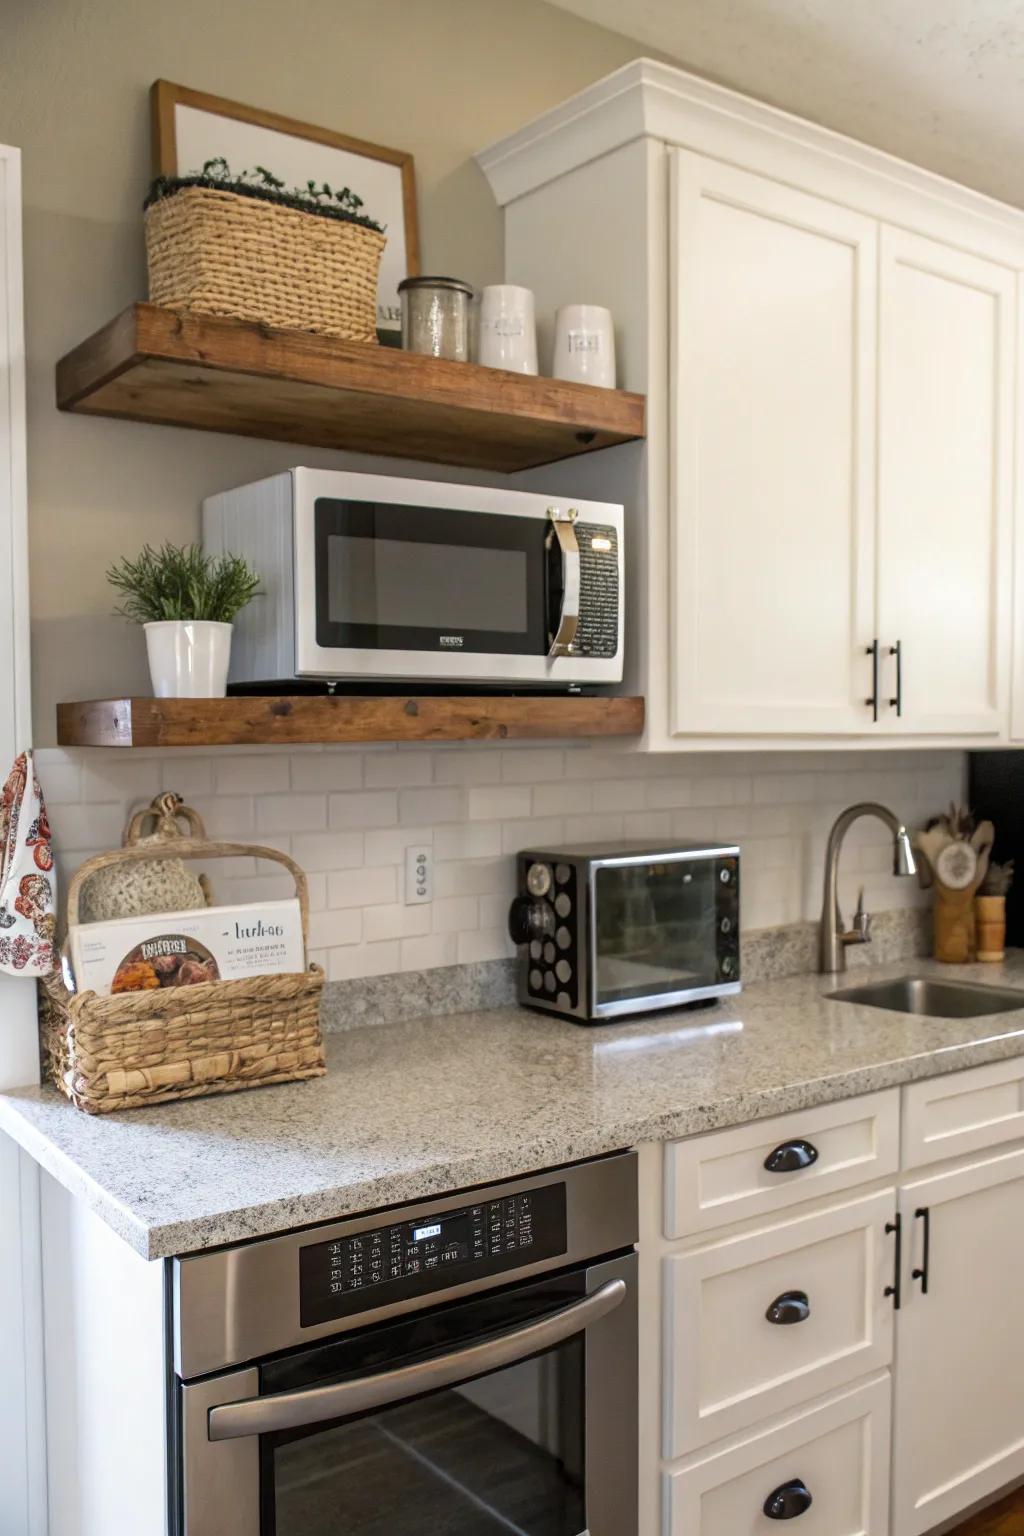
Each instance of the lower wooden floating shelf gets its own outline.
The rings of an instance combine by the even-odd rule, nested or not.
[[[230,745],[287,745],[401,741],[450,741],[544,739],[639,735],[644,725],[644,699],[639,697],[532,696],[291,696],[188,699],[125,698],[62,703],[57,706],[59,745],[128,748],[212,747]]]

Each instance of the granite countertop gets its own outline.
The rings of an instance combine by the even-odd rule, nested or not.
[[[646,1141],[684,1136],[1024,1054],[1024,1011],[957,1020],[924,1018],[831,1001],[832,978],[801,976],[749,985],[739,997],[711,1009],[653,1014],[626,1024],[587,1029],[512,1007],[357,1028],[328,1035],[329,1075],[314,1081],[98,1117],[77,1112],[50,1087],[0,1094],[0,1127],[147,1260],[194,1251],[541,1169]],[[1000,964],[948,968],[931,961],[903,961],[850,975],[849,983],[910,973],[1024,986],[1023,950]]]

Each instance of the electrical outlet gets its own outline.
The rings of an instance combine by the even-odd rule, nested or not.
[[[405,904],[421,904],[432,901],[433,887],[433,868],[432,847],[428,845],[408,846],[406,853]]]

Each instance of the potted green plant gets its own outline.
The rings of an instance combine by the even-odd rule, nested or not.
[[[180,547],[167,543],[155,550],[147,544],[134,560],[123,558],[107,571],[108,580],[125,598],[116,612],[144,628],[153,690],[156,697],[224,697],[226,692],[232,628],[235,617],[260,591],[260,578],[241,557],[228,554],[212,556],[196,545]]]

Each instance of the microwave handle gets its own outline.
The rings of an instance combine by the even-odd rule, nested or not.
[[[574,526],[577,510],[552,507],[549,511],[553,532],[561,550],[563,579],[561,611],[548,653],[549,660],[568,655],[578,629],[580,601],[581,567],[579,548]]]
[[[309,1390],[259,1397],[213,1407],[208,1414],[208,1437],[211,1442],[292,1430],[379,1408],[402,1399],[441,1389],[485,1372],[500,1369],[556,1345],[599,1320],[620,1305],[628,1292],[624,1280],[610,1279],[589,1296],[521,1328],[455,1352],[382,1373]]]

